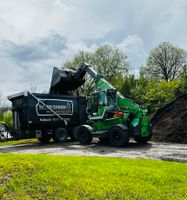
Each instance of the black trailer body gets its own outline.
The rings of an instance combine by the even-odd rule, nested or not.
[[[35,137],[35,134],[38,138],[42,138],[43,142],[48,141],[52,137],[58,142],[60,142],[66,138],[68,133],[73,139],[73,129],[77,126],[86,122],[87,118],[87,114],[86,110],[87,104],[85,97],[80,97],[64,95],[43,94],[39,93],[22,92],[18,94],[7,97],[12,103],[12,107],[14,127],[16,131],[17,136],[26,137],[24,138],[31,137]],[[61,135],[61,141],[59,138]]]

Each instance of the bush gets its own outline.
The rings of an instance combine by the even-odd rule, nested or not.
[[[2,118],[0,122],[0,123],[4,123],[9,126],[13,126],[13,122],[12,113],[8,112],[9,113],[4,113],[2,114]]]

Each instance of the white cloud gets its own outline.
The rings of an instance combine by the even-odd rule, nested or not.
[[[52,69],[54,66],[61,67],[65,59],[69,58],[76,54],[79,50],[92,51],[98,47],[95,45],[88,46],[85,42],[77,40],[72,40],[62,35],[52,33],[47,36],[22,44],[15,43],[7,40],[0,41],[0,61],[1,71],[0,75],[1,85],[0,90],[4,96],[19,92],[23,90],[30,90],[31,86],[36,87],[38,91],[48,91],[49,89],[51,78],[52,73]]]
[[[141,66],[140,65],[144,63],[147,56],[147,54],[145,50],[145,45],[142,39],[137,35],[130,35],[128,36],[121,41],[123,42],[118,43],[116,46],[122,50],[128,57],[131,62],[132,66],[137,69]]]
[[[92,52],[98,48],[98,47],[94,42],[92,45],[88,45],[86,42],[79,40],[73,40],[69,39],[67,43],[67,48],[68,49],[64,50],[64,57],[65,59],[69,59],[70,58],[81,50],[82,51]]]
[[[58,7],[59,6],[63,8],[63,10],[72,11],[74,11],[76,8],[73,6],[69,6],[66,4],[61,0],[55,0],[54,5],[56,5]]]
[[[65,31],[64,28],[68,22],[69,15],[73,13],[75,8],[71,6],[68,6],[59,0],[60,1],[46,0],[19,0],[15,1],[7,0],[0,2],[0,12],[1,30],[0,35],[1,39],[6,39],[11,40],[17,42],[21,42],[23,43],[27,41],[32,40],[40,36],[44,36],[48,34],[48,32],[54,30]]]
[[[6,39],[22,43],[36,39],[37,37],[46,36],[51,31],[58,32],[74,40],[105,37],[109,32],[119,32],[123,38],[129,35],[138,35],[146,42],[145,44],[149,49],[159,41],[168,39],[175,42],[179,43],[187,49],[187,44],[184,45],[179,38],[185,38],[187,30],[187,23],[186,19],[187,15],[187,4],[186,0],[176,0],[172,1],[168,0],[163,1],[159,0],[152,1],[146,0],[141,1],[137,0],[132,1],[128,0],[109,1],[107,0],[75,0],[20,0],[14,1],[10,0],[0,1],[0,20],[1,28],[0,35],[1,39]]]
[[[63,63],[66,59],[70,58],[80,50],[92,52],[98,47],[96,44],[89,45],[85,42],[80,40],[72,40],[66,37],[56,33],[57,34],[50,34],[43,38],[38,38],[30,42],[23,44],[19,44],[12,42],[8,41],[4,41],[0,42],[0,62],[2,70],[0,74],[1,86],[1,90],[4,96],[24,90],[29,90],[31,86],[35,86],[40,91],[48,91],[51,79],[52,71],[52,67],[56,66],[61,67]],[[144,44],[142,40],[138,35],[132,35],[125,38],[119,43],[116,46],[122,50],[129,58],[133,65],[138,64],[133,61],[136,56],[136,60],[140,59],[139,62],[145,57]],[[115,44],[111,43],[109,44],[115,46]]]
[[[75,0],[18,0],[14,1],[10,0],[0,0],[0,67],[1,71],[0,75],[1,85],[0,90],[5,95],[17,90],[29,89],[31,84],[35,84],[38,88],[45,89],[49,87],[52,70],[52,66],[61,66],[64,60],[70,57],[80,50],[91,51],[95,50],[100,44],[109,43],[116,46],[121,49],[127,54],[132,65],[137,68],[145,62],[147,55],[151,49],[160,42],[165,41],[171,42],[183,48],[187,49],[187,42],[186,38],[187,32],[187,0],[152,0],[154,1],[146,0],[124,0],[109,0]]]

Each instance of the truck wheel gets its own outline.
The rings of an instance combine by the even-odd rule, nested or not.
[[[150,135],[146,137],[134,137],[134,139],[137,143],[141,144],[145,144],[151,139],[151,135]]]
[[[7,138],[6,139],[5,135],[0,133],[0,142],[5,142]]]
[[[92,136],[90,131],[85,127],[84,126],[80,126],[76,128],[76,131],[78,139],[79,142],[84,145],[89,144],[90,144],[92,140]]]
[[[68,133],[66,128],[57,128],[54,133],[54,138],[53,138],[55,142],[60,143],[62,143],[66,141],[68,137]]]
[[[42,137],[37,139],[39,140],[38,141],[42,143],[48,143],[50,141],[51,137],[52,136],[48,135],[47,131],[44,131],[43,129],[42,133]]]
[[[128,130],[124,130],[119,127],[114,127],[110,129],[109,134],[109,140],[111,145],[117,147],[127,146],[129,142],[129,135]]]
[[[106,145],[110,144],[109,143],[109,133],[107,130],[107,132],[103,134],[98,138],[100,143]]]
[[[68,130],[69,134],[70,137],[72,141],[77,141],[77,132],[76,131],[77,127],[75,128],[71,128]]]

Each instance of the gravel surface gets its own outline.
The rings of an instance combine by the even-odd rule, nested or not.
[[[40,143],[32,144],[24,144],[20,145],[4,146],[0,147],[0,153],[13,152],[13,153],[36,154],[50,154],[59,155],[92,156],[105,156],[110,157],[133,158],[137,158],[152,159],[163,160],[183,162],[187,162],[187,145],[185,144],[157,143],[151,142],[145,145],[141,145],[133,142],[130,142],[129,146],[124,148],[118,148],[109,146],[105,146],[97,143],[96,142],[86,146],[81,145],[77,142],[67,142],[63,144],[56,144],[52,143],[46,144],[38,144]]]

